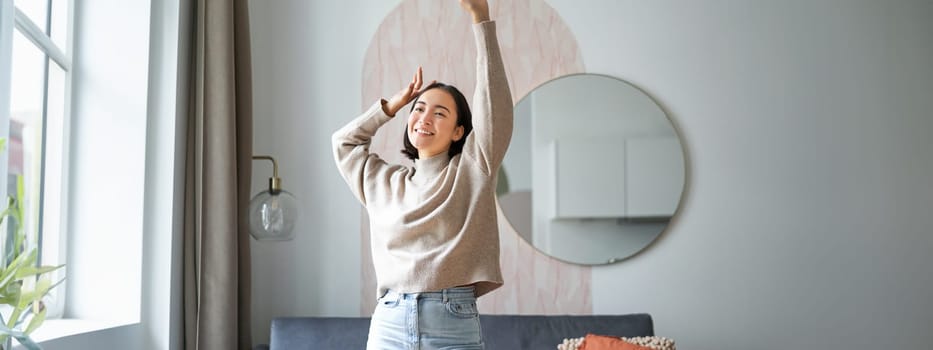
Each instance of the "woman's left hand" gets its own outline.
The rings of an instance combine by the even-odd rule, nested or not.
[[[489,9],[487,0],[459,0],[461,7],[469,13],[472,17],[474,23],[478,23],[490,20],[489,13]]]
[[[384,111],[387,115],[394,116],[398,111],[413,100],[422,92],[421,90],[423,82],[422,76],[423,74],[420,66],[413,77],[411,82],[392,97],[383,105]],[[434,83],[433,80],[429,85]]]

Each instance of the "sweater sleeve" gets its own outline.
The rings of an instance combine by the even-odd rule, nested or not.
[[[479,167],[488,175],[495,175],[504,157],[512,136],[513,122],[513,107],[511,93],[501,55],[496,33],[496,23],[491,20],[473,25],[475,41],[477,49],[476,70],[477,78],[473,101],[473,132],[467,137],[464,147],[464,154],[474,159]]]
[[[387,163],[376,155],[369,152],[372,137],[380,127],[391,119],[383,110],[379,101],[361,115],[337,131],[332,136],[332,142],[335,161],[339,172],[348,185],[351,191],[363,205],[367,206],[365,186],[367,179],[385,167]]]

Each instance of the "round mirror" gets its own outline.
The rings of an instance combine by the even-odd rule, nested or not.
[[[507,220],[523,238],[543,253],[564,261],[590,265],[611,263],[625,259],[644,249],[664,231],[679,206],[685,184],[685,167],[683,151],[679,138],[669,119],[657,103],[642,91],[625,81],[601,75],[580,74],[561,77],[541,85],[519,101],[515,108],[513,137],[499,175],[498,200]]]

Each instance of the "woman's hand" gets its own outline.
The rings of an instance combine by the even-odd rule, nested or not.
[[[419,67],[408,86],[402,89],[387,101],[383,106],[384,112],[390,116],[394,116],[399,110],[417,97],[421,92],[423,80],[422,79],[422,68]]]
[[[459,0],[462,8],[472,16],[474,23],[478,23],[490,20],[488,2],[485,0]]]

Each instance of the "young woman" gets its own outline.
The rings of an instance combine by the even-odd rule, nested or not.
[[[372,251],[376,272],[379,301],[373,315],[367,349],[483,349],[483,344],[475,299],[503,284],[499,262],[499,238],[495,202],[496,175],[511,138],[512,128],[512,100],[497,41],[495,23],[490,21],[487,0],[459,0],[463,9],[472,16],[477,55],[477,80],[472,114],[465,97],[455,87],[434,82],[422,89],[422,69],[418,69],[410,84],[388,100],[381,100],[333,135],[334,154],[338,169],[353,193],[366,208],[370,216]],[[415,161],[412,167],[388,164],[369,150],[371,139],[379,128],[394,117],[400,109],[412,102],[402,152]]]

